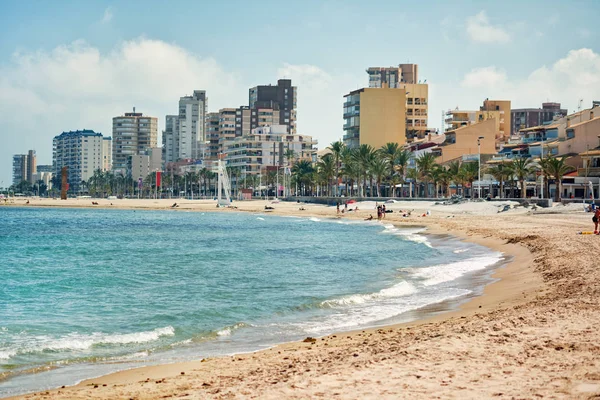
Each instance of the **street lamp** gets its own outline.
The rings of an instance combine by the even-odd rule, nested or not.
[[[478,147],[478,198],[481,199],[481,157],[480,144],[481,139],[485,139],[484,138],[483,136],[479,136],[477,141]]]

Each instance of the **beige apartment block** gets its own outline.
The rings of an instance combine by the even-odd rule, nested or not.
[[[292,162],[297,162],[301,160],[312,161],[316,153],[317,141],[310,136],[306,135],[288,133],[288,125],[272,125],[253,129],[250,134],[226,142],[224,152],[228,167],[240,168],[245,175],[255,175],[264,174],[268,168],[291,167]],[[285,156],[289,150],[294,152],[293,160]]]
[[[444,163],[461,157],[465,155],[472,155],[479,154],[479,150],[483,154],[494,154],[497,152],[496,147],[496,135],[499,123],[496,118],[491,118],[475,124],[467,125],[462,126],[454,130],[445,132],[446,140],[438,147],[442,154],[435,160],[439,163]],[[478,145],[479,137],[483,137],[480,141],[480,150]]]
[[[496,119],[497,130],[495,134],[496,150],[498,150],[509,140],[510,130],[510,101],[488,100],[487,98],[479,110],[463,110],[457,109],[447,111],[445,121],[447,125],[446,132],[452,132],[462,127],[479,124],[490,119]]]
[[[363,144],[368,144],[375,148],[379,148],[389,142],[393,142],[402,145],[406,143],[406,93],[404,89],[395,88],[364,88],[345,94],[344,111],[344,134],[343,141],[348,147],[355,148]]]
[[[147,149],[157,147],[158,129],[158,121],[156,117],[145,116],[141,113],[136,113],[134,108],[133,112],[129,113],[113,118],[112,153],[112,167],[115,173],[120,173],[125,175],[128,171],[128,166],[131,156],[135,155],[144,154]]]
[[[409,143],[415,140],[425,138],[428,132],[428,85],[424,82],[418,81],[418,64],[401,64],[397,67],[371,67],[366,70],[369,76],[369,88],[381,88],[404,89],[406,93],[406,138]]]

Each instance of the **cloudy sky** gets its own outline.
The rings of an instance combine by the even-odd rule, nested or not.
[[[3,0],[0,5],[0,186],[11,184],[12,155],[36,149],[39,164],[51,164],[53,137],[66,130],[90,129],[111,135],[111,118],[135,108],[139,111],[159,118],[160,130],[164,129],[164,115],[176,113],[178,98],[204,88],[209,98],[209,111],[248,104],[248,87],[276,82],[277,78],[290,78],[298,88],[298,130],[318,138],[321,148],[342,137],[342,105],[344,93],[369,85],[365,69],[371,66],[390,66],[408,62],[420,64],[420,77],[430,85],[430,126],[440,128],[443,110],[458,107],[466,109],[477,108],[485,98],[511,99],[514,108],[540,106],[542,101],[559,101],[572,112],[582,98],[584,108],[600,98],[600,1],[415,1],[382,0],[375,2],[345,0],[261,1],[88,1],[29,1]]]

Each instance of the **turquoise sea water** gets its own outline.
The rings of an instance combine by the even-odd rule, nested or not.
[[[120,369],[158,362],[169,362],[260,349],[280,342],[345,330],[408,320],[419,308],[449,300],[459,301],[477,293],[485,281],[485,271],[503,259],[501,254],[447,237],[423,236],[418,229],[398,229],[383,223],[282,217],[255,214],[166,211],[2,208],[0,214],[0,396],[65,385]]]

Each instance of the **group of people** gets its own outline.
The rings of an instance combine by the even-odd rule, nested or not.
[[[344,204],[344,209],[342,210],[340,210],[340,202],[337,202],[336,205],[336,212],[337,214],[350,212],[353,211],[359,211],[358,206],[357,206],[353,209],[348,209],[348,204],[346,201]]]
[[[386,208],[385,204],[381,205],[377,205],[376,207],[377,211],[377,218],[378,220],[385,219],[386,209]]]

